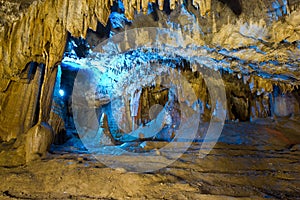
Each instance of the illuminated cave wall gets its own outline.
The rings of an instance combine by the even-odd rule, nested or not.
[[[36,142],[37,148],[46,149],[49,135],[62,130],[66,119],[60,113],[50,112],[52,101],[52,92],[55,87],[57,72],[64,55],[67,38],[71,35],[78,39],[73,39],[78,44],[83,41],[80,37],[85,38],[91,49],[105,39],[125,30],[144,27],[162,27],[170,29],[179,29],[184,33],[189,34],[198,46],[202,48],[203,57],[214,62],[206,67],[216,65],[222,73],[225,81],[228,85],[227,89],[229,114],[228,119],[248,120],[252,117],[261,117],[272,116],[277,107],[277,115],[284,116],[298,113],[299,94],[298,90],[299,80],[299,23],[299,4],[297,0],[262,1],[254,0],[241,2],[241,10],[236,1],[186,1],[181,5],[175,1],[153,3],[135,1],[132,6],[128,1],[119,1],[114,3],[110,1],[44,1],[32,0],[25,3],[21,1],[1,1],[0,54],[0,128],[2,141],[18,140],[14,153],[21,158],[26,154],[35,154],[35,149],[26,149],[26,139],[33,138],[40,132],[44,133],[40,140]],[[84,57],[84,51],[75,52],[77,57]],[[54,95],[54,107],[60,97]],[[287,104],[294,108],[286,113]],[[54,132],[47,128],[48,121],[52,126]],[[271,101],[271,96],[278,96],[277,101]],[[65,98],[69,95],[66,90]]]

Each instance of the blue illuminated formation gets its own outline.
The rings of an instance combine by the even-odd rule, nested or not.
[[[59,93],[62,98],[65,94],[64,90],[60,89],[59,92]]]

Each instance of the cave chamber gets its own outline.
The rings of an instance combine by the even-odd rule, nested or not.
[[[300,70],[300,2],[296,0],[244,1],[240,0],[170,1],[69,1],[33,0],[29,1],[0,1],[0,44],[0,173],[4,180],[0,185],[0,198],[59,199],[74,198],[99,199],[217,199],[235,198],[240,199],[295,199],[300,197],[300,152]]]

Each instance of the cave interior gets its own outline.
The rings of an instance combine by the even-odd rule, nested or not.
[[[296,199],[300,197],[300,69],[300,2],[296,0],[244,0],[126,1],[84,1],[80,2],[41,0],[22,1],[16,0],[0,2],[0,61],[0,173],[4,181],[0,185],[0,198],[9,199],[225,199]]]

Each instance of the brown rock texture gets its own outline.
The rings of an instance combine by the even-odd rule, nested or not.
[[[110,1],[51,1],[34,1],[30,2],[26,1],[14,2],[1,1],[1,18],[2,18],[0,30],[0,97],[0,113],[1,117],[0,122],[1,138],[6,141],[28,130],[34,123],[33,119],[38,108],[35,107],[38,101],[37,96],[39,86],[44,84],[44,88],[40,95],[42,107],[41,117],[42,121],[48,121],[51,103],[52,89],[54,85],[56,74],[56,64],[61,61],[64,50],[68,31],[75,37],[85,37],[88,28],[95,30],[99,21],[104,24],[106,23],[110,12]],[[28,63],[32,61],[45,64],[45,70],[41,78],[35,81],[35,89],[33,82],[28,80],[27,73],[31,76]],[[20,100],[16,105],[16,99]]]

